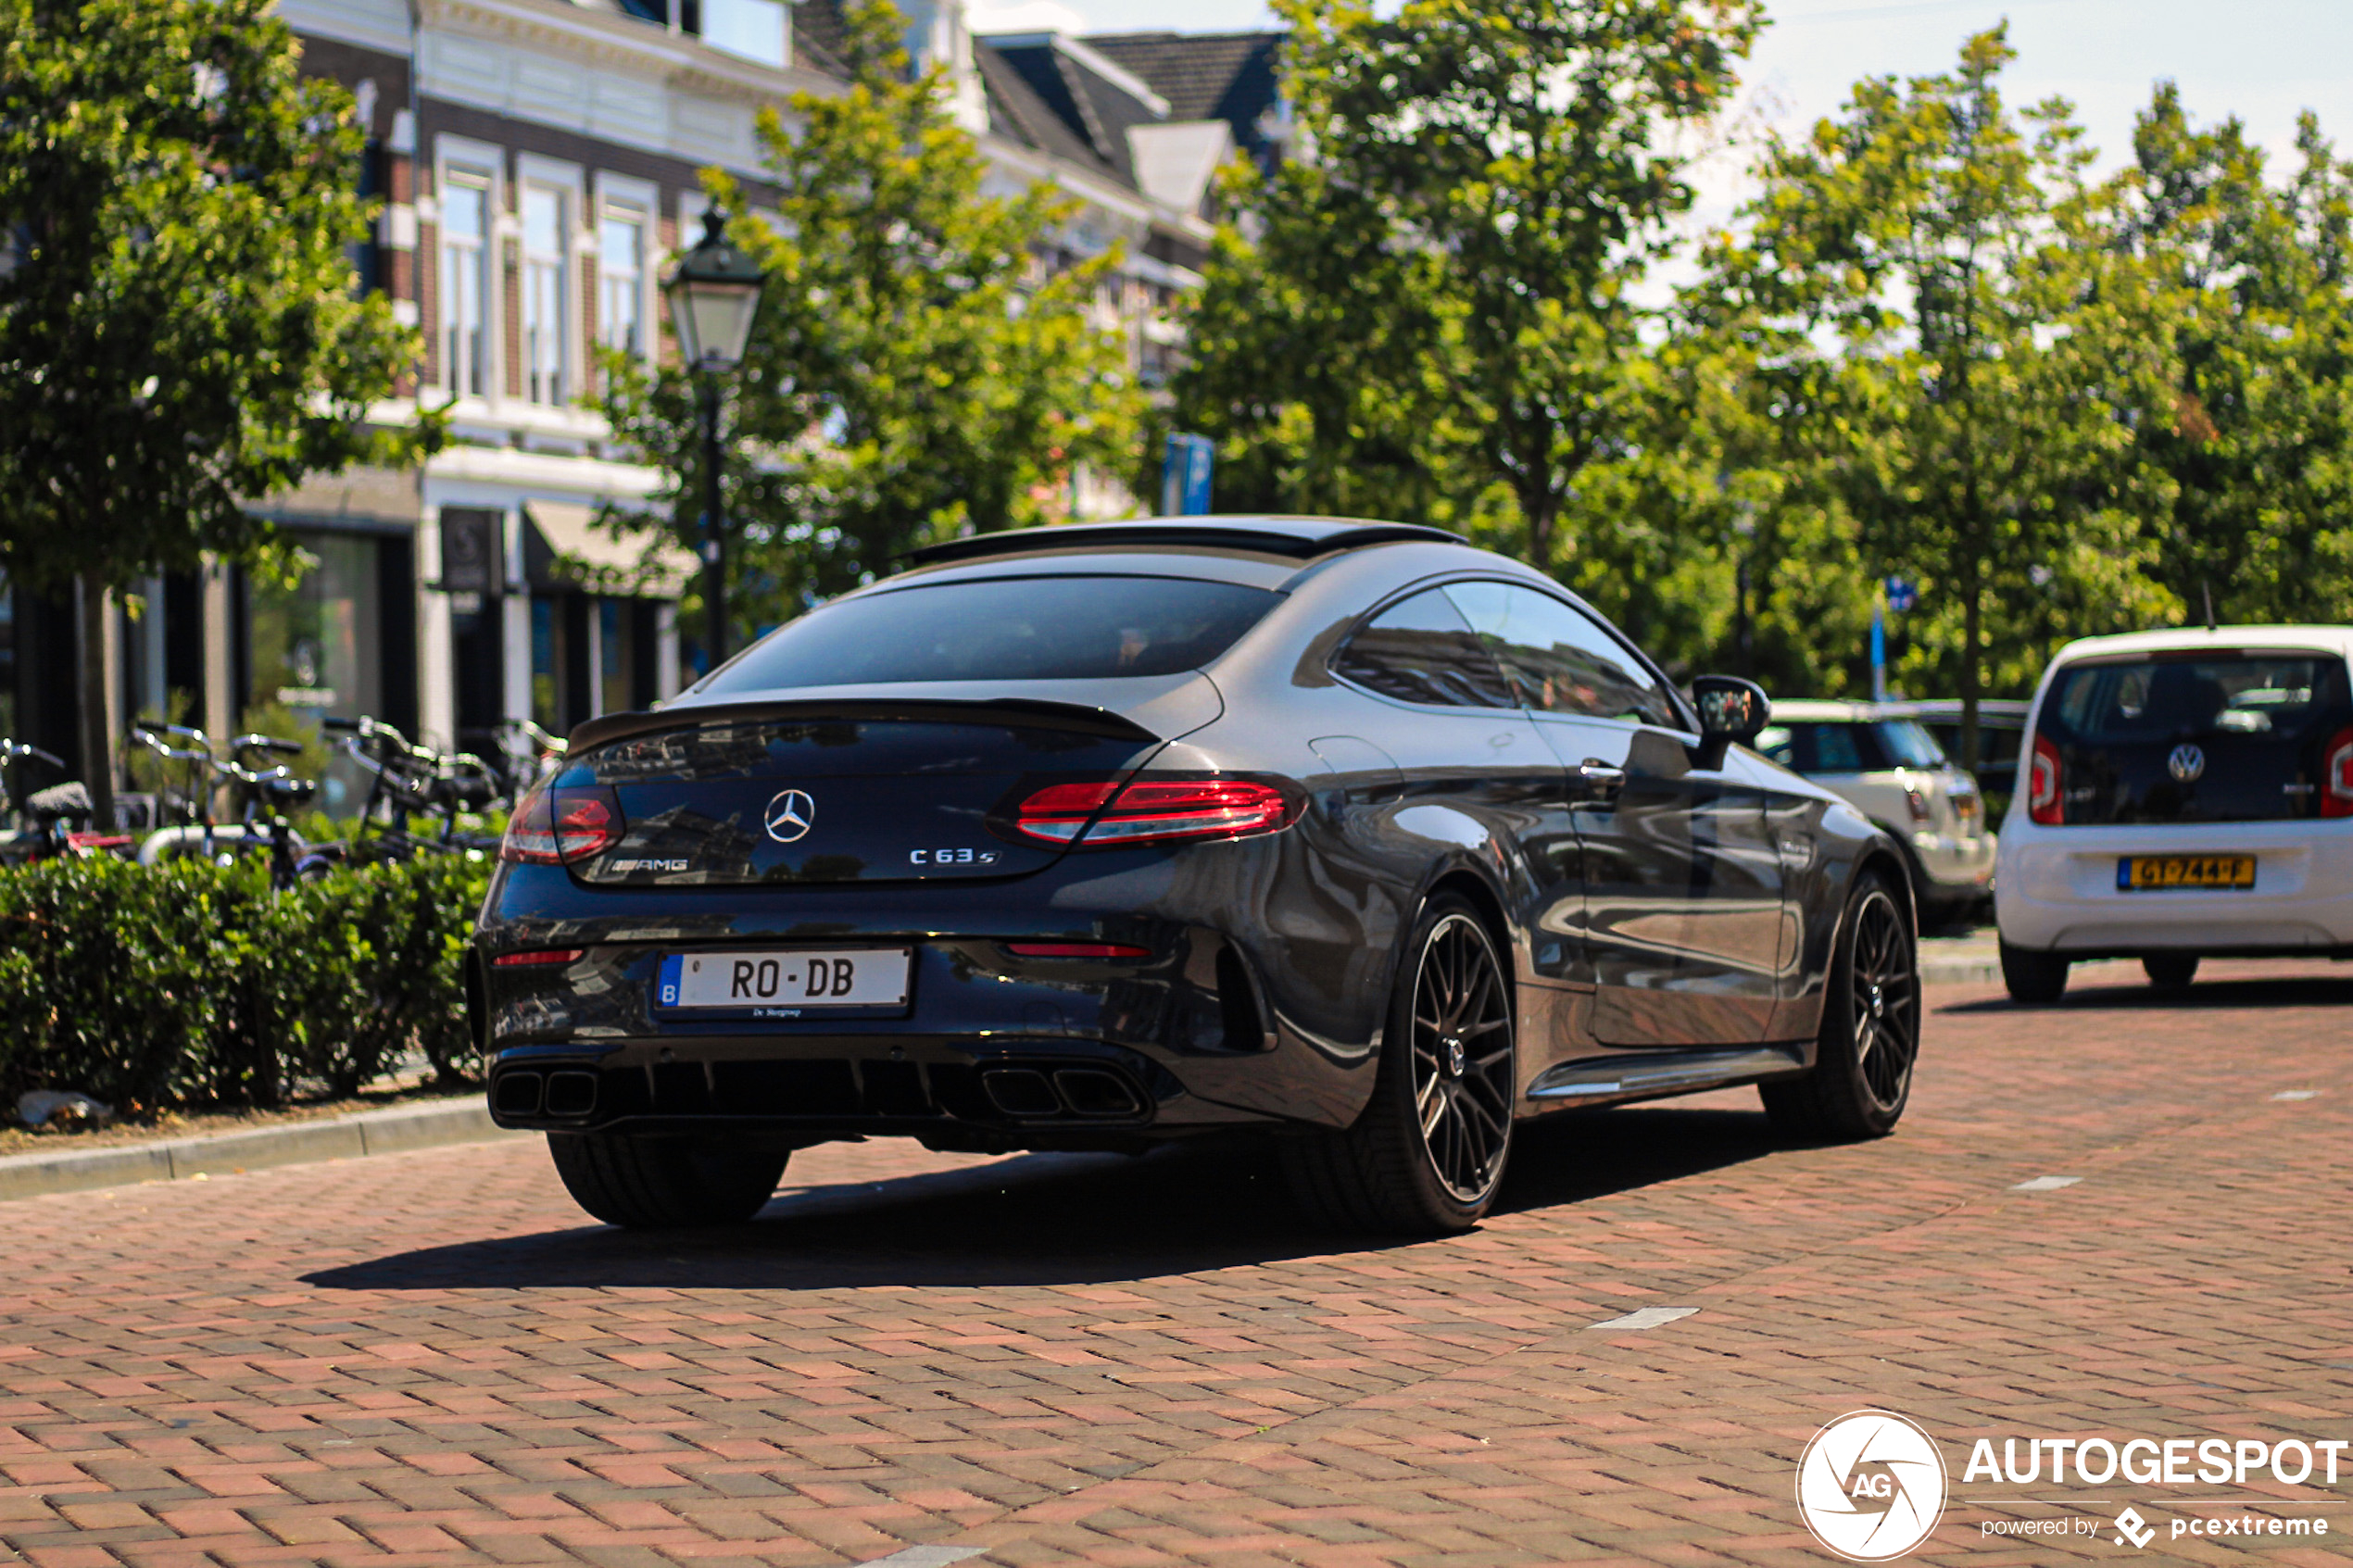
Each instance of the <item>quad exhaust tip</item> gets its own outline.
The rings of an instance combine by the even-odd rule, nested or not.
[[[981,1076],[983,1089],[998,1110],[1010,1117],[1024,1119],[1051,1118],[1065,1115],[1089,1119],[1130,1117],[1141,1110],[1142,1102],[1128,1083],[1119,1074],[1099,1069],[1067,1068],[1051,1071],[1016,1066],[986,1069]]]

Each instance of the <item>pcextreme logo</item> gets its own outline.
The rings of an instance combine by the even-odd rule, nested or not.
[[[1800,1512],[1810,1531],[1829,1550],[1851,1562],[1878,1562],[1902,1556],[1922,1542],[1939,1523],[1946,1501],[1947,1475],[1941,1451],[1925,1431],[1903,1416],[1881,1410],[1861,1410],[1825,1424],[1807,1445],[1799,1462],[1796,1488]]]

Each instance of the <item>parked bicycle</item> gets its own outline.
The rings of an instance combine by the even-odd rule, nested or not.
[[[317,781],[296,778],[286,764],[263,765],[267,758],[300,756],[302,743],[252,732],[230,739],[223,758],[205,732],[185,726],[139,724],[132,735],[165,764],[165,787],[158,791],[157,814],[179,819],[151,833],[140,845],[137,858],[145,866],[197,856],[223,865],[249,853],[268,855],[273,889],[292,887],[308,847],[288,817],[316,797]],[[216,821],[215,799],[224,787],[233,800],[233,821]],[[181,771],[180,787],[172,788],[172,769]]]
[[[9,824],[0,831],[0,864],[19,865],[63,856],[118,852],[130,847],[129,836],[94,830],[94,807],[83,783],[69,780],[38,790],[27,788],[27,770],[36,763],[52,773],[66,773],[69,765],[53,754],[27,743],[0,738],[0,807],[6,809]]]
[[[469,752],[443,753],[411,741],[395,726],[367,716],[354,720],[329,717],[323,723],[339,736],[337,746],[371,778],[354,836],[337,844],[315,846],[305,860],[305,874],[314,874],[339,861],[364,863],[408,859],[423,853],[489,853],[496,849],[497,837],[470,829],[464,820],[497,806],[505,793],[505,781],[492,764]],[[415,819],[439,822],[438,831],[417,832]]]

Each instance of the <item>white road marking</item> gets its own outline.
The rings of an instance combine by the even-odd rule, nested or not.
[[[862,1568],[942,1568],[968,1558],[981,1555],[987,1549],[956,1547],[942,1545],[918,1545],[864,1563]]]
[[[1638,1310],[1621,1316],[1591,1324],[1589,1328],[1603,1330],[1648,1330],[1694,1314],[1700,1310],[1694,1307],[1651,1307]]]
[[[2016,1185],[2009,1190],[2023,1192],[2041,1192],[2057,1190],[2076,1185],[2082,1178],[2074,1176],[2051,1176],[2047,1175],[2033,1178]]]
[[[2309,1089],[2297,1089],[2279,1092],[2269,1098],[2275,1101],[2296,1101],[2308,1100],[2318,1097],[2319,1091]]]

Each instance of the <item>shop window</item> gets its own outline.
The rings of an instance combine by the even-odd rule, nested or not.
[[[634,692],[635,616],[628,612],[634,608],[619,599],[606,598],[596,602],[599,637],[598,681],[599,714],[625,711],[636,707]]]
[[[530,605],[531,688],[532,716],[535,721],[552,732],[561,733],[567,729],[561,710],[561,686],[563,628],[558,602],[551,597],[535,596]]]
[[[289,536],[301,551],[302,575],[292,588],[248,578],[245,592],[243,728],[312,742],[324,757],[321,718],[373,716],[382,714],[384,645],[380,541],[370,535],[298,533]],[[363,785],[347,763],[340,761],[322,777],[319,804],[333,814],[358,809]]]
[[[444,182],[441,199],[441,271],[439,297],[443,383],[449,391],[479,396],[485,395],[487,339],[484,329],[488,260],[489,192],[486,181],[452,172]]]

